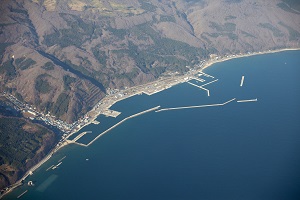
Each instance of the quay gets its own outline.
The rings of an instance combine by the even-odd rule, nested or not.
[[[259,100],[257,98],[255,99],[241,100],[236,101],[239,103],[248,102],[255,102]]]
[[[197,108],[210,107],[223,106],[235,100],[237,98],[234,98],[226,102],[218,104],[210,104],[206,105],[190,106],[180,107],[166,108],[155,111],[156,112],[166,111],[171,110],[175,110],[188,109]]]
[[[160,108],[160,106],[156,106],[156,107],[137,113],[125,118],[111,127],[99,134],[99,135],[86,145],[82,144],[80,145],[83,146],[88,146],[92,144],[99,138],[108,132],[121,124],[127,120],[138,116],[146,113],[149,112],[156,110]],[[79,143],[75,142],[77,144],[81,144]]]
[[[96,125],[100,124],[100,122],[96,120],[95,119],[92,123]]]
[[[242,87],[244,82],[244,76],[242,76],[240,84],[240,87]]]
[[[108,117],[112,117],[116,118],[117,116],[121,114],[121,112],[116,111],[108,109],[104,111],[103,112],[102,114]]]
[[[163,87],[165,88],[153,89],[146,89],[141,92],[145,94],[149,96],[150,96],[154,94],[158,93],[170,87]]]

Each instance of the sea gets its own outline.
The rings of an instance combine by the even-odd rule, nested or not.
[[[207,91],[187,83],[183,83],[153,95],[136,95],[113,105],[110,109],[122,112],[117,118],[107,117],[100,115],[97,119],[101,123],[88,125],[78,132],[91,131],[77,141],[86,145],[99,134],[116,123],[131,115],[159,105],[163,108],[182,107],[216,104],[220,106],[200,107],[147,113],[127,120],[101,137],[88,147],[73,144],[65,147],[56,153],[32,175],[27,178],[24,182],[33,181],[34,186],[23,185],[4,197],[5,200],[15,199],[26,190],[28,191],[18,199],[27,200],[78,200],[87,199],[120,200],[182,200],[300,200],[300,51],[286,51],[282,52],[239,58],[217,63],[204,70],[209,76],[201,75],[198,79],[190,82],[199,86],[211,82],[203,87],[210,91],[209,97]],[[257,99],[257,101],[239,102],[239,100]],[[62,162],[57,168],[52,170],[51,165],[57,165]],[[242,75],[245,79],[241,87]],[[226,104],[230,99],[235,99]]]

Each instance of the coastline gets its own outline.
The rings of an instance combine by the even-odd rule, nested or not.
[[[284,48],[286,49],[271,50],[259,52],[254,52],[250,54],[238,54],[234,56],[222,58],[220,59],[210,61],[204,65],[201,71],[209,67],[214,64],[227,61],[233,59],[239,58],[248,57],[259,55],[269,54],[282,52],[287,51],[295,51],[300,50],[300,48]]]
[[[247,57],[266,54],[277,53],[285,51],[295,51],[300,50],[300,48],[284,48],[286,49],[271,50],[259,52],[255,52],[248,54],[238,54],[234,56],[228,57],[224,57],[220,59],[216,59],[208,60],[202,68],[195,71],[194,74],[198,73],[213,65],[217,63],[224,62],[233,59]],[[106,109],[108,109],[116,103],[120,101],[124,100],[133,96],[138,95],[143,93],[148,95],[152,95],[157,93],[174,86],[181,83],[186,82],[185,80],[181,81],[180,81],[173,85],[166,88],[150,94],[145,93],[144,91],[139,91],[130,95],[123,97],[125,98],[117,99],[115,100],[106,107]],[[84,127],[89,125],[93,123],[93,122],[98,116],[102,114],[100,112],[95,115],[93,115],[90,121],[84,125],[79,129],[73,132],[69,135],[68,134],[67,138],[79,131]],[[137,86],[128,89],[133,89],[139,87],[146,87],[147,85],[151,85],[159,81],[155,79],[155,81],[147,83],[143,85]],[[183,79],[190,75],[182,75],[181,77],[177,77],[177,79]],[[94,107],[92,110],[87,113],[88,114],[96,109]],[[104,97],[100,102],[102,102],[106,100]]]
[[[201,68],[194,71],[193,74],[185,75],[174,77],[168,77],[164,79],[158,80],[144,84],[145,85],[135,86],[127,90],[137,90],[137,91],[129,95],[122,98],[116,99],[112,99],[112,96],[108,96],[102,99],[99,103],[101,102],[108,101],[107,105],[104,108],[108,109],[116,103],[120,101],[124,100],[135,95],[144,93],[150,95],[157,93],[174,86],[181,83],[186,82],[184,79],[185,78],[200,72],[213,65],[214,64],[227,61],[232,59],[239,58],[247,57],[272,53],[276,53],[286,51],[296,51],[300,50],[300,48],[284,48],[286,49],[270,50],[266,51],[249,53],[245,54],[239,54],[232,56],[223,57],[219,59],[211,59],[206,62]],[[26,179],[30,174],[36,170],[43,164],[51,158],[53,154],[65,146],[69,144],[66,139],[72,135],[78,132],[84,127],[89,125],[95,121],[99,115],[102,114],[95,106],[92,110],[87,113],[87,114],[91,115],[91,119],[77,130],[74,131],[68,135],[61,145],[55,147],[40,161],[29,170],[25,174],[22,178],[15,183],[7,187],[9,189],[0,195],[0,199],[4,197],[7,194],[11,192],[16,188],[22,185],[22,181]],[[152,85],[159,82],[164,80],[171,80],[171,84],[167,87],[163,87],[162,89],[152,93],[148,94],[143,91],[147,86]],[[173,82],[172,81],[173,78]]]

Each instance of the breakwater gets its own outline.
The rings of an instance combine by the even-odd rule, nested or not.
[[[90,142],[87,144],[83,144],[76,141],[81,138],[81,137],[87,133],[88,132],[84,132],[80,134],[75,138],[72,140],[67,140],[68,143],[73,143],[82,146],[87,147],[94,143],[95,141],[105,134],[118,126],[127,120],[132,118],[137,117],[146,113],[156,110],[160,108],[160,106],[156,106],[156,107],[151,108],[138,113],[132,115],[125,118],[109,128],[101,133]]]
[[[188,106],[180,107],[166,108],[155,111],[155,112],[159,112],[173,110],[191,109],[196,108],[212,107],[221,106],[223,106],[235,100],[237,98],[234,98],[230,100],[223,103],[215,104],[200,105],[196,106]]]

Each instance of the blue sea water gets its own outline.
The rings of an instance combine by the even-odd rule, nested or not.
[[[126,121],[100,138],[87,148],[75,145],[69,145],[58,152],[31,176],[26,179],[35,182],[35,187],[23,186],[18,188],[3,199],[14,199],[24,191],[29,191],[19,199],[41,199],[45,200],[76,199],[194,199],[216,200],[233,199],[265,200],[300,199],[300,51],[288,51],[242,58],[215,64],[204,71],[219,80],[207,86],[212,96],[208,97],[205,91],[186,83],[178,85],[152,96],[138,95],[113,105],[112,109],[123,112],[117,119],[99,116],[100,125],[88,125],[81,131],[93,131],[80,140],[86,144],[97,135],[115,123],[130,115],[159,105],[163,108],[171,107],[223,103],[233,98],[240,100],[258,98],[257,102],[242,103],[232,102],[223,106],[148,113]],[[56,164],[63,156],[67,156],[56,170],[45,170],[52,165]],[[243,74],[245,77],[244,86],[240,88],[240,81]]]

